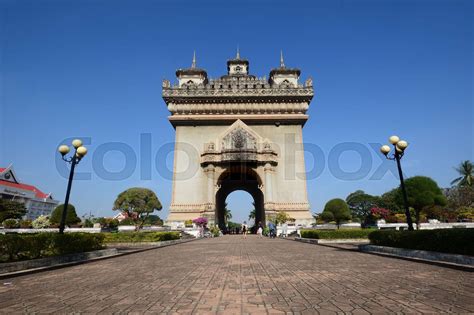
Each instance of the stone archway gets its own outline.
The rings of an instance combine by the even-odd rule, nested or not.
[[[261,189],[262,185],[262,181],[257,172],[250,167],[242,165],[237,166],[232,166],[227,169],[220,175],[217,184],[219,188],[216,193],[215,198],[215,216],[216,222],[221,230],[225,230],[224,209],[227,196],[234,191],[241,190],[248,192],[254,200],[256,213],[255,223],[261,222],[265,225],[264,195]]]

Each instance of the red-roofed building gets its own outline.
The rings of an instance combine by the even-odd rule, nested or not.
[[[14,172],[12,165],[6,168],[0,168],[0,198],[13,200],[24,203],[28,213],[25,215],[25,219],[33,220],[42,215],[49,216],[55,207],[58,205],[59,201],[53,199],[51,195],[43,192],[36,187],[28,184],[20,183]]]

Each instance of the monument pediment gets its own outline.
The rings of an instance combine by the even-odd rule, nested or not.
[[[215,142],[205,144],[204,152],[200,155],[202,159],[201,164],[215,164],[246,161],[248,162],[277,164],[277,153],[273,150],[269,141],[263,138],[256,132],[242,121],[238,119],[218,137]]]

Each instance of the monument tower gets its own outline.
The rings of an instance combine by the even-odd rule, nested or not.
[[[227,61],[227,74],[215,79],[209,79],[206,70],[197,67],[195,54],[191,67],[175,71],[179,83],[173,85],[164,79],[162,95],[170,113],[169,120],[176,131],[172,193],[172,197],[167,224],[176,227],[183,226],[185,221],[203,216],[208,217],[209,222],[224,226],[224,209],[226,197],[235,190],[244,190],[251,194],[255,202],[256,214],[255,222],[264,222],[279,211],[285,211],[296,220],[296,224],[307,225],[313,222],[307,195],[302,130],[308,118],[307,111],[314,93],[311,79],[306,80],[304,85],[299,82],[300,69],[286,67],[281,54],[280,66],[270,71],[269,78],[259,78],[249,73],[249,61],[240,57],[238,50],[236,57]]]

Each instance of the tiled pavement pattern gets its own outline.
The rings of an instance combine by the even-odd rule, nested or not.
[[[474,313],[474,273],[407,261],[327,247],[284,240],[273,240],[251,236],[244,240],[239,236],[226,236],[221,238],[201,240],[111,259],[9,279],[0,281],[0,313],[65,313],[72,312],[95,313],[99,312],[170,313],[275,314],[285,312],[307,314],[325,314],[342,313],[359,314],[396,312],[401,313]]]

